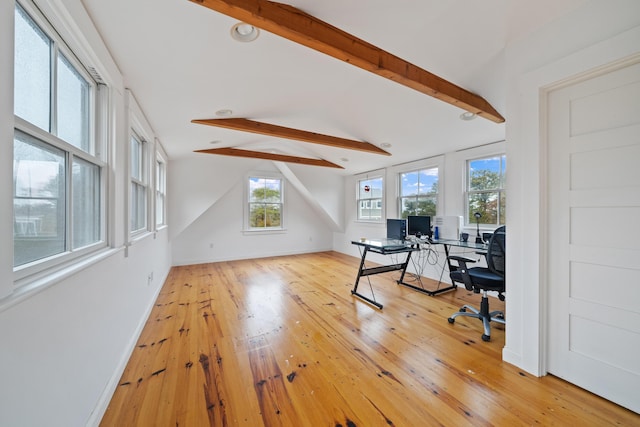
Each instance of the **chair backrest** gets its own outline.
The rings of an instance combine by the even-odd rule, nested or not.
[[[506,226],[501,226],[495,230],[489,242],[486,259],[488,268],[494,273],[499,275],[505,278],[505,260],[506,254],[505,250],[506,230]]]

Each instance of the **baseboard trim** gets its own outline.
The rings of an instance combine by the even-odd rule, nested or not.
[[[111,377],[107,383],[90,416],[85,425],[88,427],[98,427],[106,411],[121,378],[143,330],[167,278],[169,274],[169,269],[165,274],[160,283],[152,298],[149,302],[144,314],[140,319],[134,333],[126,347],[126,351],[124,352]]]

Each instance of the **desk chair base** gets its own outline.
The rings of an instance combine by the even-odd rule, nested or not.
[[[481,302],[481,309],[479,310],[474,307],[465,304],[460,310],[448,318],[448,322],[452,324],[455,322],[455,318],[459,316],[478,318],[483,321],[484,333],[482,336],[483,341],[490,341],[490,336],[491,332],[490,323],[492,321],[502,324],[506,324],[504,317],[504,312],[498,311],[489,312],[489,303],[487,293],[487,291],[483,291],[483,294]]]

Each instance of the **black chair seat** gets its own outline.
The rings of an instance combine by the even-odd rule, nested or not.
[[[504,278],[497,274],[492,272],[487,268],[475,267],[468,270],[468,273],[471,278],[473,283],[477,286],[486,289],[494,291],[504,291]]]

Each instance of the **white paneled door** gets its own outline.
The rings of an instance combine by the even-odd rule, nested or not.
[[[548,93],[548,238],[547,242],[548,288],[548,372],[604,397],[636,412],[640,411],[640,91],[640,62],[626,64],[612,70],[580,80]]]

